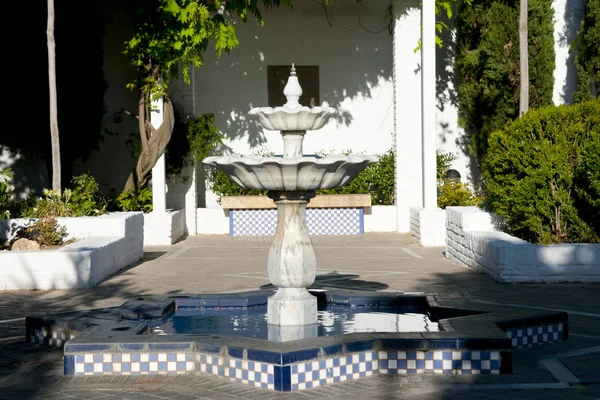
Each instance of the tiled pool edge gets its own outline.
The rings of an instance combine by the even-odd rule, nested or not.
[[[65,375],[85,376],[94,375],[211,374],[239,383],[279,391],[295,391],[380,374],[495,374],[512,372],[511,349],[554,342],[568,338],[568,316],[564,313],[542,313],[538,315],[521,310],[515,313],[497,306],[487,310],[452,296],[402,296],[406,304],[425,303],[450,318],[439,320],[444,332],[381,334],[352,334],[336,339],[329,338],[307,339],[288,346],[261,345],[257,340],[239,344],[239,338],[181,335],[157,337],[147,333],[146,322],[122,318],[160,317],[176,303],[182,307],[200,304],[208,307],[217,305],[225,309],[255,306],[267,298],[264,293],[253,292],[240,295],[185,296],[166,299],[157,297],[138,302],[129,302],[118,308],[98,310],[86,314],[91,321],[81,322],[84,318],[62,315],[51,317],[27,317],[27,340],[59,348],[69,339],[65,347],[64,368]],[[359,307],[373,304],[374,298],[379,305],[389,304],[394,297],[378,293],[331,291],[326,295],[329,302]],[[461,324],[488,330],[488,334],[461,334]]]

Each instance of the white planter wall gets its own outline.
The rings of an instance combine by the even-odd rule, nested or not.
[[[445,221],[446,215],[443,209],[424,209],[420,207],[411,207],[409,211],[410,217],[410,235],[423,246],[426,247],[441,247],[446,245],[446,232]]]
[[[171,245],[175,243],[183,237],[185,233],[185,214],[183,210],[178,210],[174,211],[168,210],[165,212],[153,212],[144,214],[144,246],[155,245]]]
[[[506,282],[600,282],[600,244],[578,244],[534,245],[495,229],[500,219],[475,207],[447,207],[446,212],[446,254],[447,258],[460,264],[486,273],[498,280]]]
[[[143,256],[143,229],[144,219],[142,213],[135,213],[113,213],[97,217],[57,218],[59,224],[65,226],[70,237],[80,238],[79,241],[56,250],[22,251],[0,251],[0,265],[2,269],[0,276],[0,290],[90,288],[116,272],[141,260]],[[30,220],[19,219],[3,221],[0,227],[0,236],[11,237],[10,228],[14,228]]]
[[[397,211],[396,207],[392,205],[393,206],[372,206],[366,209],[364,213],[364,232],[395,232],[397,229],[397,222],[396,217]]]
[[[371,206],[369,210],[365,211],[364,218],[364,232],[396,232],[396,206]],[[229,217],[222,208],[197,208],[197,218],[198,222],[197,229],[198,234],[229,234],[230,230],[229,223]]]

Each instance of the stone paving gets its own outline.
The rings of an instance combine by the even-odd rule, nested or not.
[[[147,247],[144,262],[105,281],[93,289],[83,290],[27,291],[0,292],[0,399],[280,399],[491,399],[583,399],[600,400],[600,284],[504,284],[445,260],[442,248],[422,248],[406,234],[367,234],[359,236],[331,237],[313,237],[318,259],[318,276],[315,286],[365,290],[440,293],[460,291],[474,301],[563,310],[568,311],[571,337],[566,342],[534,348],[515,350],[513,354],[514,374],[498,376],[446,376],[434,375],[375,377],[293,393],[278,393],[231,383],[212,376],[70,377],[62,376],[62,352],[24,343],[24,316],[118,305],[141,294],[234,292],[269,287],[265,264],[271,238],[234,238],[226,236],[192,236],[171,247]]]

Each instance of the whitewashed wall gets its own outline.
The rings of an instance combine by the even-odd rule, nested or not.
[[[600,282],[600,244],[573,244],[535,245],[503,232],[496,230],[495,226],[502,222],[498,217],[474,207],[447,207],[446,212],[446,257],[454,262],[485,273],[500,281],[509,282]]]

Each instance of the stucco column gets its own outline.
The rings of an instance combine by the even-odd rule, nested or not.
[[[408,232],[410,226],[409,207],[422,207],[422,173],[421,102],[421,83],[420,70],[421,58],[419,52],[413,51],[421,38],[420,30],[421,14],[418,0],[394,0],[393,67],[394,110],[395,154],[395,173],[397,224],[397,231],[402,232]]]
[[[153,206],[153,212],[166,212],[166,171],[165,154],[163,153],[156,163],[152,170],[152,184]],[[155,130],[159,128],[163,121],[163,100],[162,98],[152,102],[151,123]]]
[[[422,4],[421,23],[422,27],[421,34],[421,84],[422,90],[421,103],[422,151],[423,208],[437,208],[436,160],[436,64],[435,53],[436,49],[435,38],[435,0],[423,0]]]

